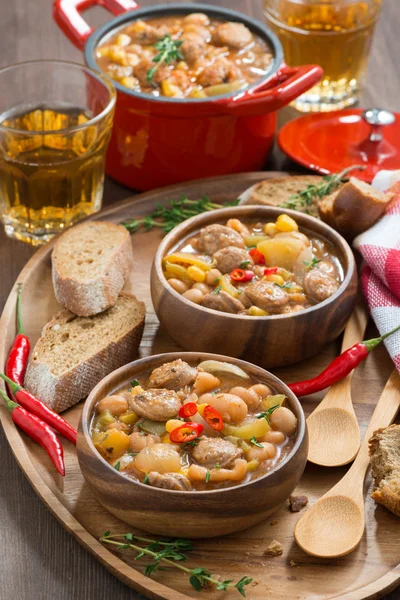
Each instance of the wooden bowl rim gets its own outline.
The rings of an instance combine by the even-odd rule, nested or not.
[[[303,409],[299,400],[286,384],[276,376],[259,366],[240,359],[218,354],[201,352],[176,352],[157,354],[135,360],[115,370],[102,379],[93,389],[84,404],[81,414],[79,427],[93,455],[107,468],[115,475],[122,478],[124,482],[132,483],[148,490],[149,486],[125,476],[109,464],[96,449],[91,439],[89,431],[89,425],[93,412],[93,406],[98,400],[98,395],[103,386],[108,385],[124,373],[124,380],[129,380],[131,375],[125,376],[132,369],[137,370],[137,367],[143,367],[142,371],[148,371],[154,362],[169,362],[177,359],[202,361],[207,360],[218,360],[235,364],[245,370],[249,366],[256,371],[260,379],[268,379],[276,389],[282,390],[289,401],[291,408],[296,406],[298,422],[297,438],[290,452],[272,469],[260,477],[251,481],[225,488],[210,490],[187,491],[171,490],[160,488],[151,488],[160,493],[176,494],[183,498],[198,498],[200,493],[203,496],[228,493],[238,488],[242,488],[256,484],[281,470],[295,455],[299,450],[303,442],[306,432],[306,421]],[[77,446],[78,460],[80,452],[79,442]]]
[[[299,318],[304,315],[318,311],[337,301],[348,288],[356,271],[356,265],[354,255],[347,241],[334,229],[322,221],[312,216],[298,211],[271,206],[252,205],[222,208],[200,214],[186,220],[168,233],[161,242],[154,257],[153,264],[155,274],[152,268],[151,279],[157,276],[167,293],[171,294],[177,299],[190,307],[203,312],[228,319],[240,320],[244,319],[247,321],[252,320],[265,322],[278,320]],[[196,229],[195,225],[203,226],[203,221],[208,221],[212,214],[216,223],[226,217],[236,217],[250,212],[255,212],[267,215],[274,215],[287,214],[297,221],[305,221],[306,225],[300,225],[311,230],[317,235],[321,235],[329,241],[329,237],[316,231],[315,224],[317,224],[335,240],[334,246],[340,250],[347,263],[347,267],[344,278],[336,292],[330,297],[315,305],[294,313],[261,316],[243,315],[226,313],[196,304],[188,300],[173,289],[165,278],[162,266],[162,260],[167,253],[167,249],[170,244],[175,246],[184,239],[186,234],[192,229]],[[177,237],[178,241],[171,243]]]

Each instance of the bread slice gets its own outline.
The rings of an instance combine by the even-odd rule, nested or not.
[[[128,277],[133,262],[130,235],[124,227],[107,222],[97,221],[90,221],[69,229],[59,238],[54,247],[52,255],[52,272],[55,295],[60,304],[78,316],[90,316],[101,312],[114,305]]]
[[[241,205],[256,205],[279,206],[283,205],[289,200],[291,196],[295,195],[307,188],[308,185],[314,185],[321,182],[322,177],[315,175],[300,175],[298,176],[286,177],[266,179],[255,186],[248,198],[241,203]],[[317,205],[314,201],[307,211],[313,214],[317,214]],[[298,208],[302,212],[306,212],[306,207]]]
[[[117,368],[134,359],[141,341],[145,319],[145,305],[130,294],[122,293],[113,307],[102,313],[91,317],[79,317],[66,310],[59,311],[45,327],[32,353],[25,376],[25,387],[48,406],[57,412],[62,412],[87,396],[94,386],[105,376]]]
[[[323,198],[319,202],[318,207],[321,219],[333,227],[343,235],[350,239],[363,232],[373,225],[384,213],[392,197],[391,195],[380,192],[367,183],[355,178],[350,178],[349,182],[345,183],[341,188],[328,196]]]
[[[371,496],[376,502],[381,504],[396,515],[400,517],[400,425],[391,425],[390,427],[378,429],[369,440],[369,447],[370,459],[375,486]]]

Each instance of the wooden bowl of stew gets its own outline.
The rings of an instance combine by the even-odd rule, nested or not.
[[[79,463],[84,477],[99,502],[116,517],[140,529],[160,535],[195,538],[219,536],[242,530],[261,521],[276,510],[292,493],[302,474],[307,460],[308,442],[304,413],[298,400],[281,380],[261,368],[237,359],[205,353],[170,353],[143,358],[118,369],[103,379],[94,389],[85,403],[79,428],[77,446]],[[183,409],[188,416],[180,416]]]
[[[352,312],[357,292],[357,272],[353,254],[347,242],[333,229],[318,219],[302,213],[275,207],[242,206],[222,209],[195,216],[172,230],[161,242],[154,259],[151,275],[151,290],[154,307],[161,324],[171,337],[186,350],[215,352],[245,359],[267,368],[289,365],[317,354],[324,346],[339,336]],[[233,271],[250,271],[249,281],[236,281]],[[246,227],[247,235],[242,235],[231,227]],[[299,231],[286,231],[294,220]],[[210,276],[217,266],[217,276],[211,285]],[[265,264],[256,264],[261,250]],[[278,218],[283,231],[277,229]],[[201,273],[202,269],[206,276],[205,282]],[[180,278],[183,285],[175,282]]]

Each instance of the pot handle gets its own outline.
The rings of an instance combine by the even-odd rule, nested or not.
[[[63,32],[77,48],[83,50],[86,40],[94,31],[80,14],[83,11],[94,6],[101,6],[115,15],[119,15],[138,8],[140,6],[133,0],[55,0],[53,7],[53,18]]]
[[[214,103],[224,110],[222,111],[237,116],[255,116],[278,110],[289,103],[318,82],[321,78],[323,74],[323,69],[317,65],[307,65],[296,67],[290,67],[283,65],[275,74],[272,78],[253,89],[242,93],[233,98],[217,100]]]

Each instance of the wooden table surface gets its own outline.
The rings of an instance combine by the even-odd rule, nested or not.
[[[4,437],[0,432],[0,516],[3,544],[0,572],[0,599],[27,600],[110,600],[130,600],[142,598],[111,575],[70,537],[43,505],[21,473]],[[82,56],[61,33],[51,19],[51,0],[2,0],[0,25],[0,66],[31,59],[50,58],[82,62]],[[400,62],[398,57],[400,25],[400,0],[384,0],[383,13],[375,34],[369,66],[367,85],[360,102],[363,107],[377,106],[393,110],[399,109],[400,87]],[[20,270],[33,253],[33,249],[22,243],[9,240],[0,229],[0,303],[1,309]],[[262,19],[261,0],[209,0],[208,4],[230,7]],[[104,206],[132,195],[130,190],[108,179],[105,186]],[[266,168],[272,169],[299,170],[297,166],[285,159],[276,148]],[[93,26],[102,24],[109,18],[105,11],[95,8],[86,15]],[[279,114],[281,124],[295,117],[297,112],[288,107]],[[387,596],[386,600],[400,600],[400,589]],[[151,0],[142,0],[141,5],[157,4]]]

